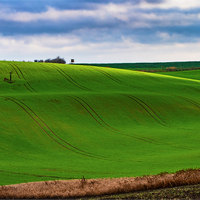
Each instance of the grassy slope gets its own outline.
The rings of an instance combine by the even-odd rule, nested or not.
[[[0,87],[0,185],[34,181],[61,179],[86,178],[115,177],[137,176],[147,174],[156,174],[163,171],[173,172],[183,168],[200,167],[199,153],[200,127],[199,120],[200,102],[199,91],[200,81],[163,75],[117,69],[112,69],[86,66],[34,63],[0,62],[0,78],[9,77],[9,72],[13,70],[13,77],[15,81],[12,85],[1,80]]]
[[[187,71],[181,71],[165,72],[161,72],[158,74],[168,75],[172,76],[185,78],[197,80],[200,80],[200,76],[199,73],[200,75],[200,70],[191,70]]]

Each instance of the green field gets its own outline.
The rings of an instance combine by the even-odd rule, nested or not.
[[[143,70],[164,71],[168,68],[170,67],[174,67],[178,70],[183,70],[196,69],[200,69],[200,61],[190,61],[186,62],[165,62],[147,63],[107,63],[83,64],[84,65],[94,66],[105,67],[121,69],[138,70]]]
[[[200,80],[200,70],[190,70],[188,71],[181,71],[165,72],[160,72],[160,74],[173,76],[178,77],[187,78],[196,80]]]
[[[0,185],[4,185],[35,181],[67,179],[95,178],[140,176],[151,174],[157,174],[164,171],[173,172],[182,169],[200,167],[200,94],[200,70],[190,71],[190,75],[184,75],[180,72],[173,76],[169,74],[160,74],[110,68],[79,65],[68,65],[56,64],[0,61],[0,68]],[[3,78],[8,78],[11,71],[14,83],[5,82]]]

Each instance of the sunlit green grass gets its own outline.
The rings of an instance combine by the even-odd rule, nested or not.
[[[187,78],[191,79],[200,80],[200,70],[190,70],[186,71],[181,71],[165,72],[160,72],[160,74],[173,76]]]
[[[189,76],[182,75],[180,71],[174,78],[171,74],[164,75],[126,70],[85,66],[38,63],[12,62],[6,62],[0,61],[0,68],[0,125],[0,181],[1,185],[43,180],[66,179],[97,178],[138,176],[159,173],[163,171],[174,172],[183,168],[200,167],[200,150],[199,146],[200,138],[200,114],[200,98],[199,94],[200,88],[199,71]],[[10,84],[2,80],[9,77],[9,72],[13,72],[11,77],[15,82]]]

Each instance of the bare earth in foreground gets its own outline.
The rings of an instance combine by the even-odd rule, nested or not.
[[[150,198],[186,198],[185,196],[177,196],[179,188],[176,193],[176,188],[168,188],[166,187],[171,187],[187,185],[196,184],[200,183],[200,169],[190,169],[186,170],[182,170],[178,171],[174,174],[162,173],[158,175],[147,176],[132,178],[124,178],[102,179],[93,179],[85,180],[87,179],[64,181],[52,181],[40,182],[26,183],[14,185],[2,186],[0,188],[0,198],[65,198],[86,198],[90,197],[105,198],[107,196],[101,197],[96,197],[103,195],[113,195],[106,198],[109,198]],[[195,192],[196,196],[190,197],[188,195],[188,198],[196,198],[200,197],[198,193],[200,186],[193,186],[193,195]],[[168,189],[163,190],[162,196],[159,197],[158,192],[152,190],[160,188],[166,188]],[[144,190],[148,190],[146,194],[142,192],[130,194],[116,195],[114,196],[113,194],[128,193],[138,191],[142,191]],[[176,197],[170,196],[163,196],[165,191],[167,195],[168,193],[174,193]],[[185,192],[191,191],[192,186],[188,186]]]
[[[93,197],[85,197],[80,199],[88,199],[86,200],[95,199],[200,199],[200,184],[196,184],[198,185],[192,185],[182,186],[167,188],[151,190],[140,191],[136,191],[131,193],[118,194],[110,195],[105,195]],[[77,200],[81,198],[76,198]]]

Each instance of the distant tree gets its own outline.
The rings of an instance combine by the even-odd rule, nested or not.
[[[65,64],[66,62],[64,58],[60,58],[59,56],[53,59],[51,59],[49,58],[44,61],[42,60],[34,60],[34,62],[39,62],[52,63],[60,63]]]
[[[60,63],[65,64],[66,62],[64,58],[60,58],[59,56],[56,58],[51,60],[51,63]]]
[[[47,59],[46,58],[45,63],[50,63],[51,61],[50,57],[49,59]]]

